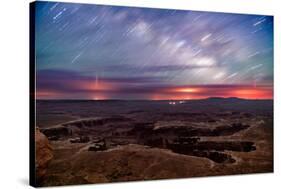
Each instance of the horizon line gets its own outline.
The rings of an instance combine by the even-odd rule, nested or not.
[[[227,99],[231,99],[248,100],[274,100],[274,98],[255,98],[257,99],[249,98],[231,97],[217,97],[213,96],[215,97],[200,98],[188,99],[153,99],[39,99],[41,98],[37,99],[35,97],[35,100],[57,101],[61,100],[70,101],[105,101],[189,101],[200,100],[217,99],[222,99],[220,100]]]

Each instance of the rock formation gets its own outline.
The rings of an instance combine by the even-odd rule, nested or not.
[[[49,162],[51,161],[53,157],[52,148],[47,138],[44,134],[40,132],[38,128],[37,128],[35,133],[36,157],[36,179],[37,183],[39,183],[45,175],[46,173]]]

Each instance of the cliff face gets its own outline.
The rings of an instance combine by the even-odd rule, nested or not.
[[[36,151],[36,182],[40,184],[40,180],[45,176],[49,162],[52,160],[53,156],[52,148],[49,142],[49,141],[45,135],[38,130],[40,129],[37,128],[35,133]]]

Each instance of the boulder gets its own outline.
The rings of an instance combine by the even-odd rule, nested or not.
[[[44,134],[40,132],[38,128],[37,127],[35,134],[35,139],[36,155],[35,160],[36,158],[36,179],[37,183],[41,181],[42,179],[46,174],[47,169],[48,165],[52,159],[53,157],[52,147],[51,146],[48,139]]]

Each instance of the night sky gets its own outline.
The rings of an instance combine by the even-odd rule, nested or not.
[[[86,4],[59,3],[49,2],[36,2],[36,26],[35,30],[36,48],[36,95],[38,99],[91,99],[95,100],[108,99],[146,99],[153,100],[176,99],[196,99],[212,97],[237,97],[251,99],[273,98],[273,16],[219,13],[190,11],[105,6]]]

